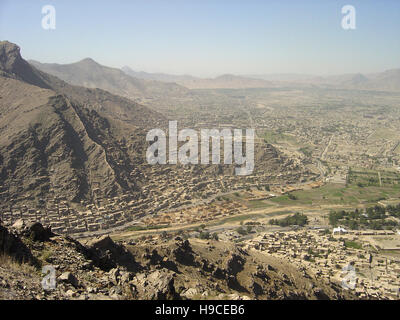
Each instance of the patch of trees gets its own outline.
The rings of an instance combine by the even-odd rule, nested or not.
[[[268,224],[274,225],[278,225],[282,227],[295,225],[302,226],[308,224],[308,220],[307,216],[301,213],[294,213],[296,214],[280,219],[271,219]]]
[[[248,234],[252,232],[252,227],[253,226],[249,225],[245,228],[242,227],[242,226],[236,229],[236,232],[243,236]]]
[[[366,229],[380,230],[387,229],[393,229],[400,226],[398,222],[393,219],[389,219],[392,217],[400,218],[400,204],[396,206],[389,206],[385,207],[377,205],[373,207],[369,207],[365,209],[356,209],[352,211],[334,211],[330,212],[329,217],[329,221],[330,225],[335,226],[341,225],[350,228],[351,230]]]
[[[291,200],[297,200],[298,199],[294,194],[290,193],[288,193],[288,198]]]

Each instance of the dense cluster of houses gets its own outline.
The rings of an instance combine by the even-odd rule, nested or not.
[[[121,226],[131,221],[142,212],[142,209],[148,206],[147,202],[143,200],[134,201],[128,193],[120,196],[96,202],[100,205],[92,204],[80,205],[87,210],[79,210],[72,208],[70,203],[64,199],[60,198],[52,198],[46,200],[44,207],[37,209],[33,209],[29,208],[25,205],[10,208],[10,211],[0,212],[0,218],[5,225],[11,225],[19,219],[29,222],[40,222],[46,226],[51,226],[53,232],[61,234],[74,234],[109,229]]]
[[[343,239],[342,235],[337,234],[333,235],[321,230],[303,230],[299,231],[295,231],[268,233],[263,234],[246,242],[249,247],[287,260],[294,265],[300,270],[313,273],[316,277],[322,279],[328,283],[332,282],[341,283],[346,275],[343,268],[349,265],[353,266],[355,271],[355,293],[361,298],[381,298],[398,299],[400,287],[400,258],[394,258],[389,259],[383,255],[377,254],[371,248],[370,244],[366,242],[359,248],[348,247],[346,241],[359,238],[351,237],[347,240]]]

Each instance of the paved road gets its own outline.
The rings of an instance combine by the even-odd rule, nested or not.
[[[321,155],[321,159],[324,160],[325,160],[325,157],[328,150],[334,137],[334,136],[333,134],[330,138],[330,139],[327,145]]]

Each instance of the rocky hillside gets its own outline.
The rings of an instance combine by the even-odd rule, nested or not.
[[[83,244],[71,238],[52,234],[51,230],[43,228],[39,223],[25,224],[19,221],[9,230],[0,225],[0,250],[5,254],[1,257],[0,272],[0,299],[234,299],[334,299],[353,298],[350,294],[341,290],[339,286],[333,284],[329,287],[310,277],[305,270],[300,271],[285,263],[269,256],[246,250],[234,244],[215,241],[185,240],[178,236],[170,238],[142,239],[135,243],[117,243],[107,236],[88,240]],[[49,291],[43,290],[40,283],[42,278],[41,270],[44,265],[52,265],[55,269],[57,281],[57,289]]]
[[[101,191],[105,195],[110,196],[122,191],[140,191],[136,183],[130,176],[130,172],[144,160],[142,152],[145,131],[145,127],[159,124],[165,120],[161,115],[131,101],[99,89],[95,90],[72,86],[54,77],[38,71],[21,58],[18,46],[8,42],[0,42],[0,196],[3,204],[11,204],[18,200],[36,200],[47,196],[50,192],[61,195],[71,201],[78,201],[82,199],[90,199],[94,186],[94,181],[102,186]]]

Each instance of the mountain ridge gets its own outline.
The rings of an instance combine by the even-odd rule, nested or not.
[[[174,83],[168,83],[149,80],[138,79],[128,75],[120,69],[104,66],[90,58],[86,58],[77,62],[68,64],[41,63],[34,60],[29,61],[31,65],[42,71],[57,77],[62,80],[70,84],[90,88],[98,88],[123,97],[130,99],[134,101],[138,101],[142,98],[157,96],[161,96],[170,92],[183,95],[187,93],[187,89],[180,86]]]
[[[190,89],[211,89],[228,88],[232,89],[255,88],[271,88],[305,86],[318,86],[322,88],[352,89],[357,90],[369,90],[396,91],[400,91],[400,68],[386,70],[382,72],[368,74],[356,73],[322,76],[303,74],[293,74],[289,73],[277,74],[252,74],[246,75],[224,74],[211,78],[203,78],[190,75],[174,75],[162,73],[149,73],[142,71],[135,71],[129,67],[125,66],[122,69],[124,72],[137,78],[164,81],[173,81]]]

